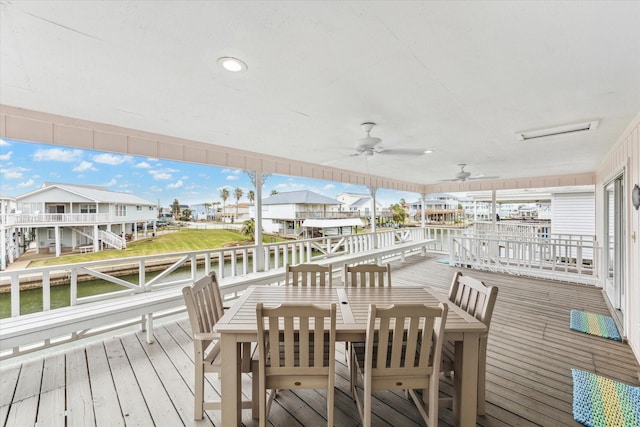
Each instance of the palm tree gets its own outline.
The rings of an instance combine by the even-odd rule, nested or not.
[[[242,198],[243,194],[244,194],[242,189],[238,187],[239,188],[236,188],[234,192],[234,196],[236,200],[236,210],[235,217],[237,220],[238,214],[238,208],[239,200]]]
[[[248,236],[252,238],[254,237],[255,229],[255,222],[252,218],[251,220],[247,220],[243,222],[242,228],[240,232],[243,236],[244,235]]]
[[[397,224],[402,224],[405,222],[406,216],[406,212],[403,207],[399,204],[395,204],[391,206],[392,213],[392,217],[393,221]]]
[[[175,198],[172,204],[172,213],[175,220],[178,220],[180,213],[180,208],[179,201],[176,199]]]
[[[253,203],[255,199],[255,194],[254,190],[250,190],[248,193],[247,197],[250,203]]]
[[[223,201],[223,207],[222,211],[223,221],[224,222],[225,209],[226,201],[228,198],[230,194],[228,189],[226,188],[224,188],[220,190],[220,197]]]

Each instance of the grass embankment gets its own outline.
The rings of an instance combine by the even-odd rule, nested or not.
[[[180,229],[179,231],[169,232],[153,237],[127,243],[127,248],[123,250],[107,250],[94,253],[65,255],[55,258],[34,261],[30,263],[28,267],[38,267],[65,264],[131,257],[143,256],[166,253],[184,252],[220,248],[231,243],[247,242],[247,237],[238,232],[227,230],[206,230]],[[263,236],[263,242],[273,242],[275,238],[271,236]],[[275,239],[279,242],[284,239]]]

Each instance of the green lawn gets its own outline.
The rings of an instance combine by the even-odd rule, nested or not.
[[[247,237],[235,231],[225,230],[205,230],[181,229],[174,232],[170,232],[151,238],[128,242],[125,250],[108,250],[95,253],[64,255],[60,257],[30,262],[29,267],[36,267],[93,261],[129,257],[143,256],[166,253],[182,252],[220,248],[229,243],[247,241]],[[270,236],[263,236],[263,242],[268,243],[276,241],[283,241]]]

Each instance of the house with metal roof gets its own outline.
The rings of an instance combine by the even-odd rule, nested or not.
[[[337,234],[350,233],[354,231],[354,227],[363,226],[359,213],[339,210],[343,203],[339,201],[308,190],[278,193],[262,199],[262,227],[265,232],[295,237],[303,236],[310,237],[316,234]],[[252,218],[255,218],[255,207],[252,206]]]
[[[126,247],[126,238],[137,236],[137,223],[147,223],[157,218],[158,210],[155,203],[129,193],[109,191],[104,186],[86,185],[44,182],[40,189],[15,197],[15,211],[7,214],[3,225],[5,229],[1,236],[9,241],[2,243],[2,258],[8,257],[9,263],[29,248],[34,248],[38,253],[42,251],[54,252],[58,256],[65,251],[96,251],[106,248],[122,249]]]

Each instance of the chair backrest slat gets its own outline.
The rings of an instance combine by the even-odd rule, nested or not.
[[[193,333],[208,333],[213,331],[213,327],[223,314],[223,309],[221,296],[215,272],[210,273],[212,274],[203,277],[195,282],[193,286],[186,287],[182,290],[190,321]]]
[[[436,307],[431,307],[419,304],[399,304],[388,306],[377,306],[372,304],[369,309],[368,326],[365,351],[370,355],[365,358],[365,372],[373,368],[378,376],[383,376],[385,370],[394,370],[389,375],[398,374],[400,369],[408,370],[406,374],[416,375],[420,371],[428,375],[433,371],[434,364],[439,367],[440,357],[444,334],[444,325],[448,311],[446,304],[440,304]]]
[[[345,281],[345,286],[364,287],[372,287],[391,286],[391,273],[389,264],[384,265],[384,266],[376,264],[360,264],[352,266],[345,264],[343,268],[344,272],[343,276]]]
[[[497,296],[498,288],[494,286],[487,286],[481,281],[469,276],[464,275],[460,272],[456,272],[452,281],[449,293],[449,300],[482,322],[489,328]]]
[[[331,264],[323,266],[323,265],[314,264],[308,263],[310,264],[286,265],[286,285],[303,286],[315,286],[332,287],[332,275],[333,273]]]
[[[333,365],[335,346],[336,303],[329,306],[321,306],[310,304],[282,304],[275,307],[265,307],[262,302],[256,305],[256,313],[258,321],[258,337],[260,358],[270,356],[270,368],[282,368],[291,369],[291,374],[295,373],[295,368],[325,368]]]

